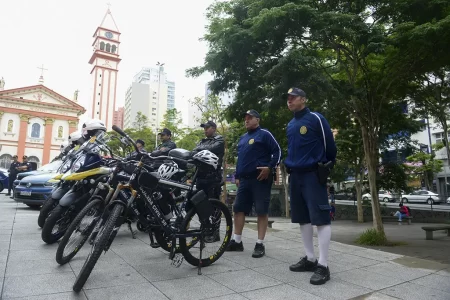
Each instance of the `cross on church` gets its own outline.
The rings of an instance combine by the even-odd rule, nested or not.
[[[36,67],[41,70],[41,76],[43,76],[44,70],[48,70],[49,69],[45,69],[43,63],[41,67]]]

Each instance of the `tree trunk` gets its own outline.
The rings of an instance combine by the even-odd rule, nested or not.
[[[361,174],[360,169],[361,169],[361,165],[357,165],[357,168],[355,174],[355,185],[357,201],[357,214],[359,224],[364,222],[363,208],[362,203],[362,182],[363,174]]]
[[[285,214],[286,218],[289,218],[290,216],[290,212],[289,193],[288,184],[286,178],[286,169],[284,163],[281,163],[280,166],[280,175],[282,178],[282,183],[284,190],[285,210]]]
[[[378,163],[378,158],[379,154],[377,144],[378,146],[378,133],[373,128],[371,133],[365,125],[361,126],[366,164],[368,168],[368,174],[369,184],[372,201],[373,221],[373,225],[376,230],[381,234],[385,236],[384,227],[381,218],[381,211],[379,203],[378,194],[376,183],[376,175]]]

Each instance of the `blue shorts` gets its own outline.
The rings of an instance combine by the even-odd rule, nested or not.
[[[248,215],[252,211],[253,202],[255,205],[255,211],[257,215],[267,215],[269,210],[270,199],[271,193],[272,179],[269,174],[270,178],[259,182],[256,178],[247,179],[241,178],[236,197],[233,207],[233,212],[243,212]]]
[[[327,186],[319,183],[318,177],[316,171],[302,173],[293,171],[290,175],[290,197],[291,217],[292,223],[308,224],[309,223],[318,226],[331,224],[331,220],[330,216],[331,206],[329,205],[328,198]]]

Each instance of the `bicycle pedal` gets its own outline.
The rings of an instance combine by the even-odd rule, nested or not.
[[[174,259],[173,257],[171,265],[177,267],[175,268],[179,268],[183,262],[184,261],[184,257],[180,254],[178,253],[179,254],[175,254]]]

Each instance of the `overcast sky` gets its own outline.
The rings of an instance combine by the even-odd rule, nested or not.
[[[168,75],[168,79],[176,82],[176,107],[183,112],[184,122],[187,117],[187,100],[196,96],[204,96],[205,83],[211,78],[209,73],[197,79],[185,78],[185,69],[202,64],[207,50],[207,44],[199,41],[205,32],[206,19],[205,14],[207,8],[214,0],[135,0],[123,1],[115,0],[95,1],[81,0],[77,1],[55,0],[1,0],[0,5],[0,30],[1,34],[0,53],[0,78],[4,77],[6,82],[5,89],[15,88],[37,84],[41,72],[37,67],[42,64],[49,70],[44,73],[45,85],[72,100],[75,89],[79,90],[79,103],[90,111],[92,81],[90,75],[91,66],[87,63],[92,53],[92,36],[102,20],[107,10],[107,3],[111,3],[111,12],[121,33],[120,56],[122,60],[119,66],[117,97],[118,104],[123,106],[125,90],[130,84],[135,73],[145,66],[154,67],[157,61],[165,63],[165,69]]]

